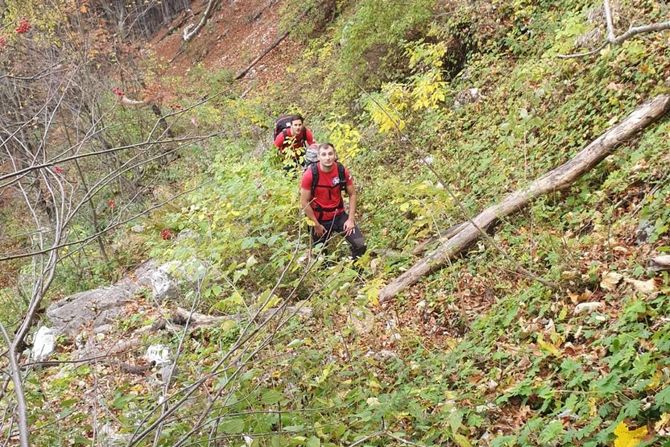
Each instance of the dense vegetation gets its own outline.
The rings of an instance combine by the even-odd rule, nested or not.
[[[178,143],[180,157],[167,164],[145,155],[146,163],[126,175],[98,201],[108,204],[97,225],[121,221],[156,203],[169,202],[104,237],[111,256],[92,243],[61,262],[46,300],[107,283],[148,257],[165,261],[180,260],[196,287],[186,287],[178,305],[208,314],[237,316],[216,327],[200,329],[185,337],[178,331],[144,332],[142,346],[161,343],[180,353],[166,406],[160,406],[161,381],[124,373],[108,363],[66,364],[28,371],[24,378],[34,445],[89,445],[114,431],[123,446],[179,401],[156,438],[156,445],[364,445],[617,446],[662,445],[670,432],[670,276],[646,269],[650,256],[670,251],[670,157],[667,144],[670,126],[664,119],[624,146],[568,190],[544,197],[495,228],[495,233],[391,302],[378,303],[379,288],[414,263],[417,247],[566,160],[647,99],[670,90],[669,32],[643,34],[617,45],[604,46],[606,31],[601,2],[377,0],[322,2],[286,1],[285,23],[290,23],[290,10],[312,8],[293,36],[304,43],[304,53],[278,82],[243,97],[231,74],[194,66],[185,79],[160,77],[160,67],[151,60],[138,68],[148,83],[155,80],[171,93],[169,108],[188,112],[167,118],[174,136],[217,134],[196,143]],[[305,114],[319,141],[333,141],[360,188],[359,222],[368,240],[369,252],[356,263],[338,258],[348,250],[340,243],[328,261],[308,255],[307,223],[297,208],[297,180],[287,178],[276,152],[268,150],[273,117],[294,109]],[[144,140],[155,119],[155,111],[114,105],[114,79],[86,100],[107,106],[105,133],[110,148]],[[660,1],[626,0],[616,3],[615,27],[668,20],[670,8]],[[115,340],[153,323],[174,304],[164,302],[158,310],[148,297],[137,296],[137,312],[116,324]],[[3,288],[2,323],[13,330],[25,308],[14,287]],[[308,316],[287,310],[266,321],[253,317],[257,311],[298,305],[312,309]],[[97,232],[88,213],[70,230],[81,237]],[[67,360],[76,346],[63,340],[54,358]],[[576,304],[599,301],[603,305],[591,313],[575,313]],[[5,226],[8,236],[20,238],[21,224],[11,221]],[[106,170],[91,161],[86,175],[100,177]],[[13,397],[5,393],[2,408],[13,409]],[[154,435],[150,430],[138,445],[149,445]],[[622,282],[608,282],[612,272],[623,276]],[[121,164],[134,154],[119,151]],[[90,123],[102,114],[83,113]],[[4,436],[16,428],[7,423]]]

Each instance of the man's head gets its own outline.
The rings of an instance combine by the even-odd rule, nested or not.
[[[299,115],[294,115],[291,121],[291,134],[295,136],[302,132],[303,128],[304,119],[301,115],[297,114]]]
[[[336,151],[334,147],[331,143],[324,143],[319,145],[318,158],[322,168],[328,169],[333,166],[337,159],[337,155]]]

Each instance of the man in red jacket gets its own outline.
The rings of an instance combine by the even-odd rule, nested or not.
[[[348,170],[337,161],[337,156],[334,146],[329,143],[319,145],[318,162],[313,164],[304,172],[301,183],[301,192],[300,203],[307,216],[315,224],[312,230],[312,240],[314,245],[328,242],[333,232],[343,234],[350,245],[353,258],[356,259],[366,252],[366,247],[364,237],[355,222],[355,216],[357,196],[353,180]],[[345,212],[342,190],[346,190],[349,197],[349,213]]]
[[[278,134],[275,139],[274,144],[282,154],[296,166],[305,164],[301,159],[305,153],[306,147],[315,143],[312,131],[304,126],[304,118],[300,115],[295,115],[291,122],[291,126]]]

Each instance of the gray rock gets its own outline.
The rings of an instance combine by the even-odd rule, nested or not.
[[[195,239],[198,237],[197,233],[190,229],[186,229],[179,232],[176,239],[178,242],[190,239]]]
[[[52,322],[56,334],[62,333],[72,337],[80,333],[83,327],[90,326],[95,333],[106,333],[111,329],[110,323],[121,314],[125,305],[132,301],[137,293],[144,288],[152,289],[154,297],[159,300],[174,299],[178,297],[182,285],[192,285],[203,279],[207,271],[207,267],[196,259],[184,263],[175,261],[164,264],[159,267],[152,261],[144,263],[134,272],[112,285],[75,294],[52,304],[47,310],[46,315]]]
[[[351,312],[348,317],[348,322],[355,332],[359,334],[366,334],[370,332],[374,329],[374,325],[375,321],[374,316],[368,309],[364,308],[354,308]]]
[[[176,299],[179,294],[178,282],[176,278],[176,271],[180,266],[180,262],[174,261],[169,263],[162,265],[151,274],[151,283],[153,295],[154,298],[160,301]]]
[[[94,333],[97,334],[103,334],[111,332],[113,329],[113,325],[109,324],[103,324],[105,325],[98,326],[94,328]]]
[[[395,352],[386,349],[382,349],[373,356],[378,360],[383,361],[393,358],[397,358],[398,356]]]
[[[199,260],[194,258],[184,263],[180,261],[172,261],[162,265],[152,273],[151,277],[153,294],[154,298],[160,301],[167,300],[175,300],[180,294],[180,289],[182,285],[193,285],[204,278],[207,272],[207,267]]]
[[[107,324],[120,315],[125,305],[131,301],[139,290],[146,287],[152,287],[151,276],[156,269],[154,262],[147,262],[139,267],[133,274],[124,278],[113,285],[79,293],[72,295],[49,306],[46,312],[47,316],[53,324],[55,333],[63,333],[70,336],[76,336],[84,326],[91,325],[94,329]]]
[[[639,224],[636,230],[636,243],[639,245],[645,243],[649,238],[652,234],[654,229],[654,225],[650,221],[646,219],[642,219]]]

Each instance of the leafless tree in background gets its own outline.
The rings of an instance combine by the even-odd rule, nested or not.
[[[134,101],[136,108],[124,109],[129,102],[122,86],[110,85],[99,72],[101,66],[109,66],[108,37],[102,32],[90,32],[92,17],[88,23],[72,21],[45,38],[26,21],[18,28],[12,41],[4,43],[0,56],[0,203],[17,220],[11,227],[22,231],[5,232],[2,239],[12,241],[3,245],[0,262],[24,257],[30,261],[30,291],[27,295],[25,313],[10,327],[0,326],[0,334],[7,345],[6,358],[16,404],[16,419],[22,446],[29,445],[28,411],[22,384],[21,355],[29,332],[40,310],[40,306],[56,274],[62,247],[76,248],[93,241],[97,242],[101,258],[108,260],[114,256],[106,242],[106,232],[147,209],[150,188],[144,186],[146,166],[163,162],[185,143],[208,137],[188,134],[180,127],[180,118],[189,108],[163,116],[157,105],[147,101]],[[133,21],[149,29],[159,23],[151,8],[165,8],[159,16],[168,16],[188,2],[136,2]],[[118,7],[124,2],[109,2],[108,8]],[[72,230],[75,223],[79,229],[76,235]]]

